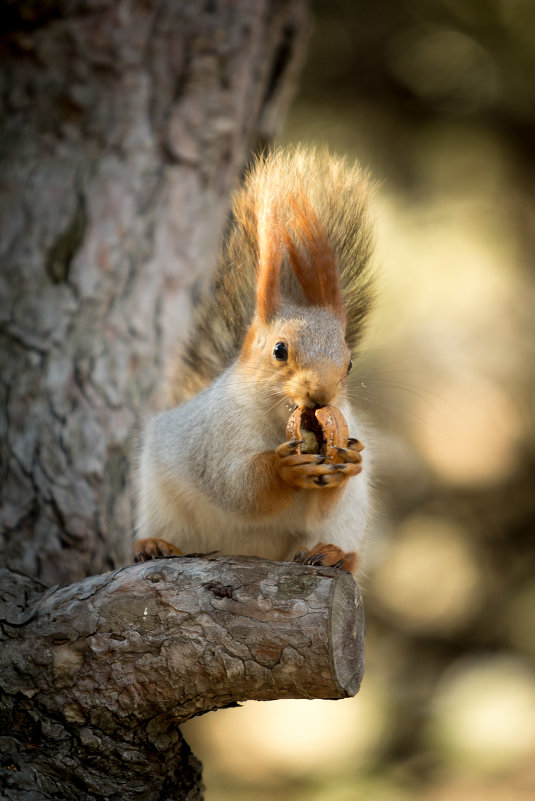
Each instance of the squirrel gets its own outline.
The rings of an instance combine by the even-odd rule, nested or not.
[[[323,150],[298,148],[276,150],[255,160],[234,198],[230,226],[209,292],[196,310],[189,342],[177,363],[171,387],[173,407],[153,416],[146,425],[141,445],[138,472],[139,530],[144,536],[135,543],[135,561],[185,554],[219,552],[334,566],[355,573],[366,530],[369,502],[369,458],[363,459],[361,441],[352,437],[363,431],[363,422],[348,400],[347,377],[374,296],[370,263],[372,236],[368,210],[369,180],[360,168]],[[346,419],[351,437],[333,465],[319,453],[300,453],[301,440],[286,438],[286,425],[291,411],[300,406],[314,408],[335,404]]]

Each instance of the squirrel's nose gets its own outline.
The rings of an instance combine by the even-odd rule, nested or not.
[[[319,407],[329,405],[332,399],[332,394],[324,392],[316,392],[312,394],[308,392],[307,396],[308,400],[311,407]]]
[[[334,365],[326,365],[320,370],[308,374],[306,383],[307,389],[307,396],[312,406],[321,406],[328,405],[333,401],[337,394],[339,386],[339,372]]]
[[[307,391],[307,398],[312,406],[321,406],[328,405],[331,401],[335,393],[328,387],[318,383]]]

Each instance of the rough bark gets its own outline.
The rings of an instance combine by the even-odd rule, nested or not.
[[[186,331],[192,292],[199,291],[214,262],[232,188],[251,149],[271,138],[287,102],[306,33],[306,0],[94,0],[45,2],[15,0],[1,2],[0,141],[0,398],[2,563],[50,583],[67,583],[127,562],[132,524],[130,487],[131,457],[140,415],[151,408],[167,357]]]
[[[0,658],[2,775],[2,798],[163,799],[197,799],[199,767],[180,735],[178,724],[198,714],[246,699],[303,698],[341,698],[356,693],[363,675],[364,621],[360,596],[352,576],[339,570],[262,561],[257,559],[212,557],[164,560],[136,565],[45,592],[29,579],[4,570],[0,613],[3,645]],[[189,762],[189,778],[177,772]]]

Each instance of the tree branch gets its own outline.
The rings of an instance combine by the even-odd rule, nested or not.
[[[138,798],[141,787],[152,788],[150,798],[195,798],[187,795],[165,795],[164,786],[171,787],[178,760],[191,759],[177,726],[194,715],[248,699],[303,698],[343,698],[357,693],[364,669],[364,616],[359,592],[352,576],[339,570],[265,561],[253,558],[193,557],[142,563],[39,594],[33,580],[5,571],[0,576],[2,591],[1,615],[3,647],[0,659],[1,702],[4,762],[11,760],[4,777],[6,798],[25,798],[15,788],[39,786],[42,798],[65,797],[76,788],[84,788],[88,798]],[[111,763],[128,760],[129,769],[120,771]]]

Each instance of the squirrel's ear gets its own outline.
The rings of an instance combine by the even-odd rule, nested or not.
[[[329,308],[346,324],[346,315],[341,293],[337,263],[328,239],[327,231],[318,218],[308,198],[303,195],[293,195],[289,201],[293,212],[292,221],[293,233],[285,232],[285,242],[293,271],[298,280],[306,300],[310,304]]]
[[[258,317],[264,324],[273,318],[280,306],[281,299],[280,286],[280,273],[282,261],[282,240],[279,223],[269,198],[265,195],[260,197],[257,203],[258,266],[257,271],[257,292],[256,303]]]

